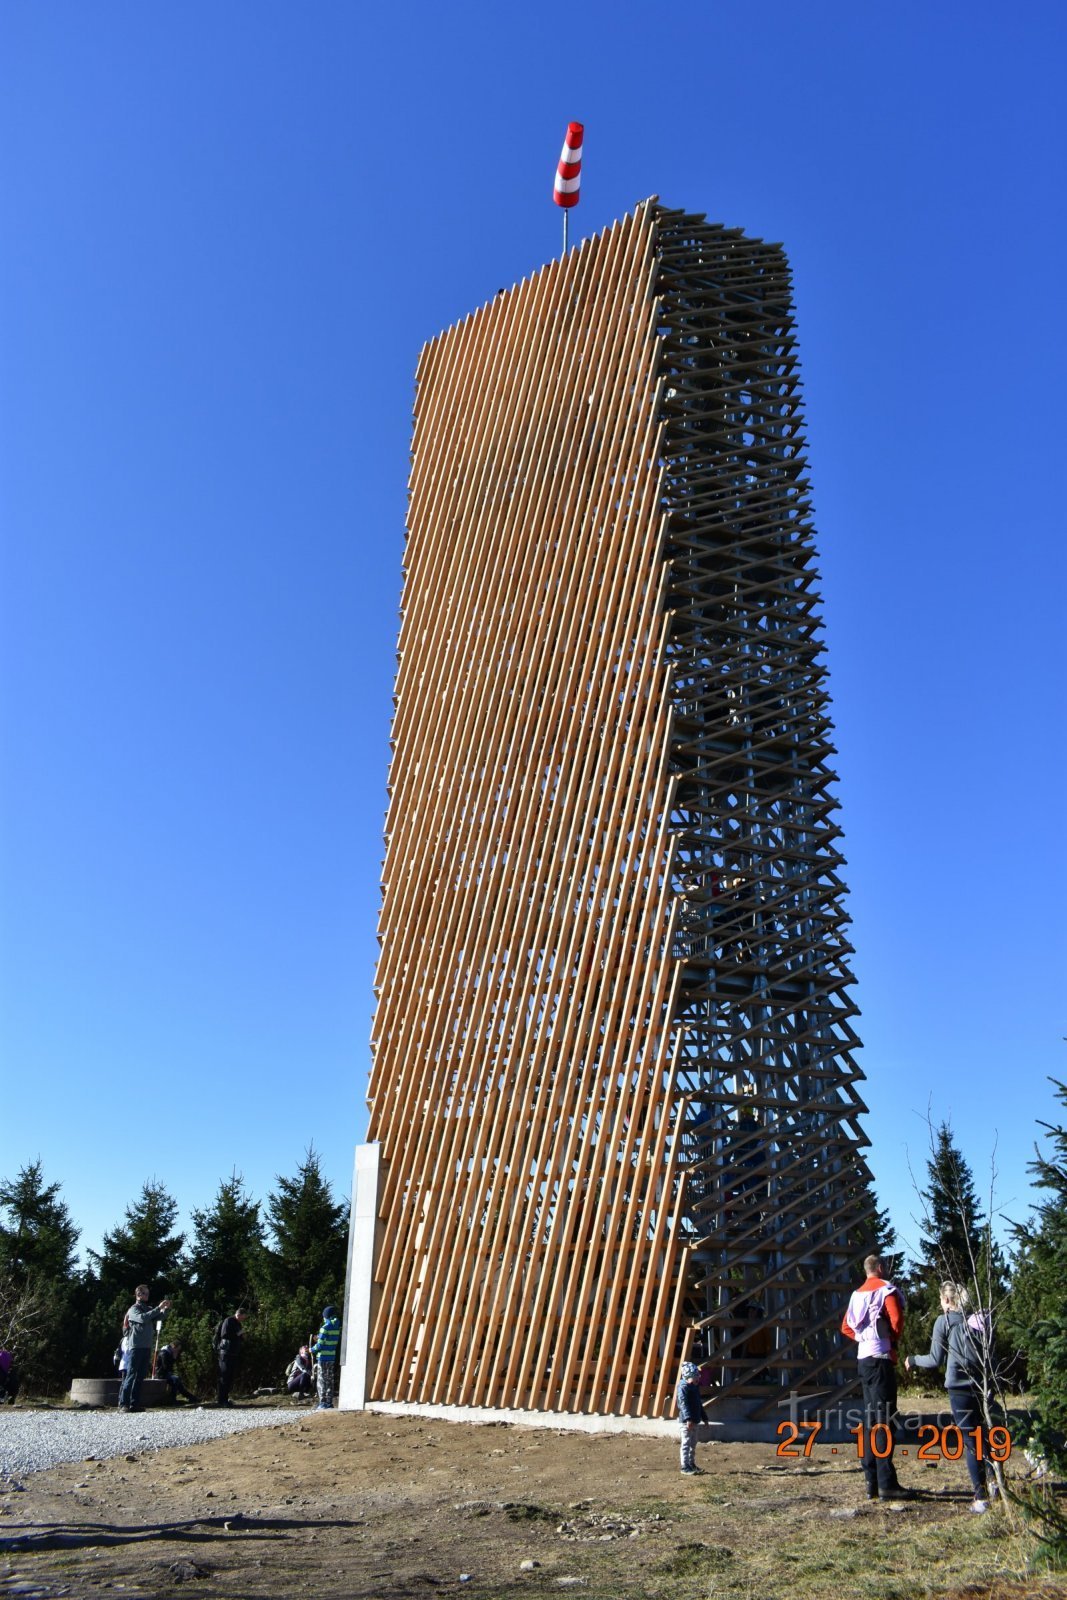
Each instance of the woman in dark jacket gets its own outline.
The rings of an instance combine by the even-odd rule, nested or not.
[[[956,1283],[946,1282],[940,1288],[942,1313],[935,1321],[929,1354],[906,1357],[905,1370],[946,1368],[945,1384],[954,1421],[962,1436],[966,1462],[974,1496],[971,1510],[980,1514],[989,1510],[985,1471],[988,1442],[985,1427],[985,1375],[991,1368],[990,1333],[987,1321],[980,1313],[967,1316],[968,1296],[966,1290]],[[982,1459],[977,1459],[976,1438],[983,1442]]]

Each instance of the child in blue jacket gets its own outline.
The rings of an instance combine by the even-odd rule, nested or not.
[[[318,1410],[334,1409],[335,1374],[341,1334],[341,1324],[334,1306],[330,1305],[323,1310],[323,1323],[311,1347],[316,1363]]]
[[[698,1475],[701,1470],[695,1465],[695,1449],[698,1425],[706,1421],[698,1383],[699,1369],[695,1363],[685,1362],[681,1367],[676,1392],[676,1399],[681,1430],[681,1445],[680,1449],[681,1473],[688,1475]]]

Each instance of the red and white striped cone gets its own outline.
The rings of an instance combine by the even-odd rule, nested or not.
[[[558,165],[552,198],[559,207],[570,208],[578,204],[579,196],[584,128],[582,123],[572,122],[568,126],[566,138]]]
[[[577,205],[579,198],[584,131],[583,123],[570,122],[554,181],[553,201],[563,209],[563,253],[566,254],[568,241],[568,210]]]

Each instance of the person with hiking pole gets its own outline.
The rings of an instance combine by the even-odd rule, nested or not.
[[[135,1288],[135,1302],[126,1313],[124,1324],[127,1330],[126,1368],[119,1391],[118,1409],[128,1412],[141,1410],[140,1399],[141,1385],[148,1372],[152,1357],[156,1324],[162,1322],[171,1304],[170,1299],[162,1299],[156,1307],[149,1306],[150,1294],[147,1285],[141,1284]]]

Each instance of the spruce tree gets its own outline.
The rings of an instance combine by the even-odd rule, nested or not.
[[[6,1221],[0,1223],[0,1273],[22,1287],[31,1276],[58,1285],[65,1285],[73,1276],[75,1269],[75,1249],[79,1234],[66,1205],[60,1198],[60,1184],[45,1185],[42,1164],[39,1159],[22,1169],[16,1179],[0,1181],[0,1212],[6,1213]]]
[[[920,1239],[923,1252],[923,1266],[927,1275],[964,1284],[972,1280],[985,1233],[985,1219],[978,1201],[970,1168],[955,1144],[948,1123],[943,1121],[936,1131],[934,1143],[928,1163],[928,1186],[923,1192],[925,1230]]]
[[[274,1291],[284,1297],[307,1289],[315,1300],[342,1302],[346,1266],[348,1223],[348,1207],[334,1202],[331,1190],[322,1173],[319,1157],[312,1146],[307,1152],[294,1178],[277,1177],[277,1189],[268,1196],[266,1210],[273,1241],[268,1253],[268,1268]]]
[[[923,1255],[908,1279],[918,1326],[910,1335],[911,1348],[925,1348],[940,1308],[940,1285],[947,1280],[964,1286],[972,1304],[991,1311],[995,1325],[1003,1318],[1007,1293],[1007,1264],[978,1199],[971,1168],[954,1141],[949,1124],[943,1121],[936,1130],[927,1167],[928,1185],[921,1195],[924,1207],[924,1230],[920,1239]]]
[[[177,1291],[181,1285],[182,1276],[180,1264],[184,1235],[172,1231],[177,1217],[177,1203],[163,1185],[153,1179],[145,1182],[138,1200],[126,1208],[125,1221],[104,1237],[102,1251],[88,1251],[103,1296],[133,1299],[134,1288],[143,1281],[154,1298]]]
[[[850,1234],[850,1243],[856,1254],[856,1269],[860,1271],[864,1257],[872,1254],[880,1256],[883,1261],[888,1277],[897,1282],[902,1262],[902,1254],[898,1245],[896,1232],[887,1209],[880,1207],[877,1194],[872,1184],[867,1184],[866,1189],[867,1199],[874,1212],[868,1219],[854,1228]]]
[[[1067,1472],[1067,1126],[1041,1123],[1050,1138],[1050,1151],[1046,1154],[1035,1148],[1035,1160],[1029,1165],[1037,1187],[1049,1195],[1036,1206],[1029,1225],[1016,1225],[1014,1232],[1019,1247],[1013,1278],[1009,1329],[1025,1357],[1034,1398],[1034,1437],[1058,1473]],[[1052,1079],[1057,1099],[1067,1109],[1067,1086]]]
[[[262,1272],[264,1231],[259,1204],[247,1194],[242,1177],[235,1172],[220,1184],[213,1206],[209,1209],[192,1211],[193,1235],[186,1262],[191,1288],[191,1297],[203,1308],[219,1316],[243,1303],[256,1301],[256,1283]]]
[[[78,1285],[75,1256],[78,1232],[61,1197],[59,1184],[46,1184],[40,1159],[23,1168],[16,1179],[0,1181],[0,1305],[0,1342],[16,1354],[28,1390],[53,1394],[67,1387],[80,1352],[81,1338],[76,1314]]]
[[[311,1338],[320,1326],[325,1305],[332,1304],[342,1309],[347,1255],[348,1207],[334,1201],[330,1186],[322,1175],[320,1159],[311,1147],[293,1177],[278,1177],[265,1206],[271,1236],[266,1258],[269,1303],[260,1321],[262,1337],[276,1369],[290,1359],[302,1342]]]

